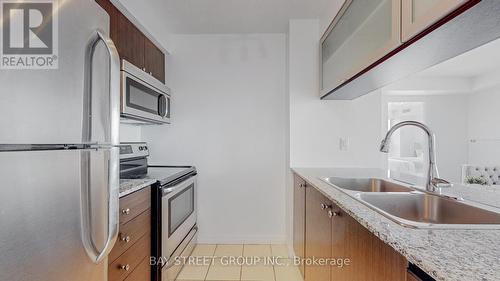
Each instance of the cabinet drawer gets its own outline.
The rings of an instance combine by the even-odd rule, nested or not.
[[[149,261],[149,257],[145,257],[142,261],[135,269],[125,280],[126,281],[147,281],[151,280],[151,267]]]
[[[109,261],[112,262],[133,245],[143,236],[150,231],[151,223],[151,210],[149,209],[135,218],[128,222],[120,226],[119,235],[114,247],[110,253],[109,257]]]
[[[407,273],[407,277],[406,281],[422,281],[421,279],[416,276],[412,273],[408,271]]]
[[[151,245],[150,232],[148,231],[142,238],[129,249],[113,262],[109,265],[108,276],[110,281],[119,281],[123,280],[133,272],[138,266],[144,258],[150,256]]]
[[[135,192],[120,199],[119,205],[120,207],[120,224],[125,224],[145,211],[150,208],[151,204],[150,186],[139,191]]]

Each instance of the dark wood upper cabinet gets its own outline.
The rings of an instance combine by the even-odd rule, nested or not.
[[[133,64],[139,68],[145,70],[145,50],[144,46],[146,38],[123,14],[119,13],[118,16],[118,31],[116,35],[118,37],[112,39],[116,45],[121,58],[126,60]]]
[[[159,48],[155,45],[147,38],[145,38],[145,62],[144,60],[145,65],[145,69],[153,76],[164,83],[165,81],[165,56]]]
[[[124,15],[108,0],[95,0],[110,16],[110,36],[115,44],[121,59],[124,59],[151,75],[163,83],[165,83],[165,54]]]

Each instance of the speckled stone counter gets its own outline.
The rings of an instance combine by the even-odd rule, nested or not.
[[[374,169],[363,169],[305,168],[293,168],[292,170],[330,199],[383,241],[407,258],[408,261],[416,265],[437,280],[456,281],[500,281],[500,230],[425,229],[414,229],[401,226],[366,206],[337,188],[324,182],[321,178],[334,176],[356,178],[367,178],[372,177],[385,178],[383,171]],[[484,197],[490,197],[500,196],[495,191],[490,194],[480,195]],[[460,192],[460,187],[453,191]]]
[[[120,179],[120,183],[119,196],[120,198],[153,184],[157,181],[156,180],[148,179]]]

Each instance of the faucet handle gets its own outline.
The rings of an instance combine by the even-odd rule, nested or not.
[[[434,187],[441,188],[448,188],[453,186],[453,184],[446,180],[439,178],[432,178],[431,183]]]

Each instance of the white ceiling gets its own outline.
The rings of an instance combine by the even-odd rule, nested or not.
[[[156,16],[160,16],[165,29],[168,33],[189,34],[222,33],[283,33],[287,31],[289,19],[302,19],[317,18],[322,20],[333,15],[344,0],[150,0],[146,1],[128,0],[119,0],[126,5],[136,6],[139,2],[143,9],[153,11]]]
[[[494,41],[479,47],[456,57],[435,66],[423,71],[418,74],[419,77],[451,77],[472,78],[498,71],[500,70],[500,39]]]

